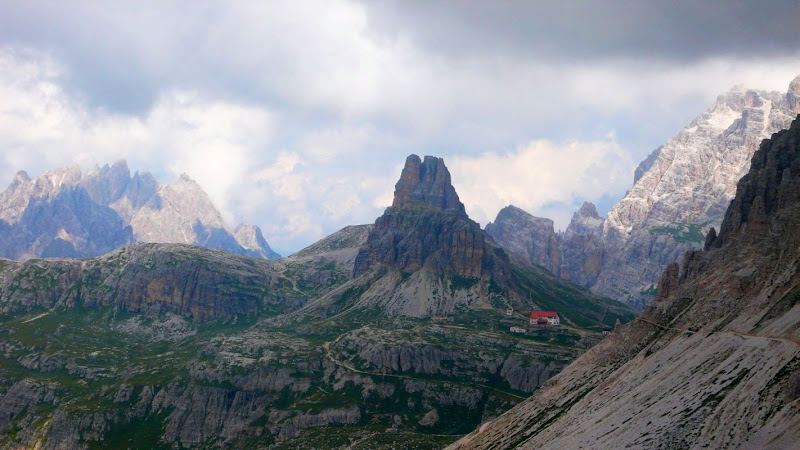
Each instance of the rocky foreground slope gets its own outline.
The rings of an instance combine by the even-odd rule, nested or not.
[[[576,230],[574,224],[594,215],[583,206],[568,229],[560,236],[557,251],[528,253],[531,262],[543,265],[554,273],[591,289],[594,293],[623,301],[640,309],[653,299],[659,277],[668,264],[680,261],[686,251],[701,248],[706,233],[713,227],[718,228],[727,207],[734,195],[737,181],[748,171],[751,157],[763,139],[780,130],[787,128],[800,109],[800,76],[791,82],[786,93],[751,90],[737,87],[718,97],[715,104],[646,158],[635,171],[634,184],[625,197],[613,207],[606,218],[592,217],[592,226],[585,230]],[[524,231],[533,218],[522,219],[511,217],[502,211],[488,230],[498,242],[516,251],[531,247],[530,241],[541,242],[540,246],[550,246],[556,235],[551,231],[543,229],[530,233]]]
[[[269,246],[257,226],[244,224],[232,231],[227,228],[219,212],[199,185],[185,174],[172,184],[162,184],[147,172],[131,174],[124,160],[110,166],[97,167],[84,174],[76,167],[59,169],[32,179],[23,171],[19,172],[9,187],[0,196],[0,257],[21,260],[37,257],[89,257],[101,255],[133,242],[170,243],[182,243],[222,249],[234,253],[265,258],[279,257]]]
[[[787,130],[775,134],[754,153],[749,172],[738,183],[735,197],[727,209],[719,234],[711,230],[704,242],[705,250],[688,253],[682,266],[670,265],[658,285],[658,296],[637,320],[621,327],[547,383],[527,401],[457,442],[452,448],[795,448],[800,437],[800,232],[800,118]]]
[[[593,294],[508,255],[465,214],[442,159],[411,156],[396,187],[395,203],[374,225],[350,226],[285,259],[267,260],[181,244],[134,244],[100,257],[81,260],[0,260],[0,448],[305,448],[440,448],[512,407],[602,338],[602,328],[634,318],[631,308]],[[558,309],[564,323],[561,327],[526,327],[532,308]],[[512,333],[510,327],[528,328],[525,333]]]

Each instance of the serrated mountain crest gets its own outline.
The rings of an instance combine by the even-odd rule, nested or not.
[[[279,257],[271,250],[257,227],[249,226],[248,231],[237,238],[226,225],[219,212],[201,186],[184,173],[172,184],[161,183],[148,172],[136,172],[132,177],[126,161],[120,160],[112,165],[96,166],[84,173],[76,166],[47,171],[32,180],[25,171],[18,172],[9,187],[0,196],[0,255],[11,259],[24,259],[40,256],[90,257],[96,256],[132,242],[184,243],[219,248],[236,253],[268,258]]]

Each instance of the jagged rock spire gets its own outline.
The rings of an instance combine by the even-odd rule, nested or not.
[[[357,256],[353,274],[357,276],[377,264],[383,264],[408,272],[414,272],[426,266],[439,273],[453,273],[466,278],[479,278],[490,264],[491,255],[487,256],[486,235],[475,222],[469,219],[451,182],[450,174],[441,158],[426,156],[423,161],[415,154],[408,157],[400,178],[396,185],[393,205],[376,221],[367,241]]]
[[[451,183],[450,173],[441,158],[426,155],[423,162],[417,154],[411,154],[407,159],[399,180],[395,187],[393,207],[401,207],[411,205],[422,205],[443,210],[452,210],[466,215],[464,207]]]

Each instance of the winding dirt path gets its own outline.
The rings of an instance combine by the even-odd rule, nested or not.
[[[742,333],[734,331],[724,330],[713,332],[716,333],[734,335],[746,339],[763,339],[777,341],[795,346],[800,348],[800,340],[788,338],[784,338],[765,336],[749,333]],[[666,326],[637,316],[636,320],[645,323],[667,330],[683,333],[695,334],[699,332],[687,329],[683,329]]]

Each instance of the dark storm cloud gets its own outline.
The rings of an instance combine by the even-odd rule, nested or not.
[[[248,51],[242,48],[225,48],[224,36],[214,35],[216,23],[227,15],[228,9],[224,2],[140,2],[136,1],[104,2],[81,1],[59,2],[0,2],[0,17],[4,18],[0,31],[0,44],[32,47],[51,54],[67,67],[67,86],[85,95],[92,104],[124,112],[142,113],[153,104],[160,92],[167,88],[198,89],[221,96],[232,95],[257,99],[264,94],[256,88],[258,80],[240,65],[230,65],[230,59]]]
[[[795,54],[800,48],[800,9],[794,1],[753,2],[717,1],[477,1],[446,2],[399,1],[365,2],[369,35],[411,39],[415,46],[447,60],[476,59],[552,62],[656,59],[684,63],[708,57]],[[298,75],[286,68],[303,55],[299,46],[297,55],[264,53],[261,46],[282,40],[282,35],[248,30],[248,24],[230,28],[220,27],[220,23],[237,23],[230,10],[243,8],[241,3],[234,8],[224,2],[36,2],[0,2],[0,44],[23,44],[49,51],[69,68],[69,83],[96,105],[126,112],[144,112],[165,87],[175,86],[279,106],[292,101],[287,95]],[[287,10],[286,4],[262,4],[258,13],[279,17]]]
[[[411,34],[417,43],[445,54],[468,55],[477,51],[508,53],[561,60],[582,59],[643,58],[688,62],[709,57],[728,56],[740,57],[795,54],[800,48],[800,8],[797,1],[684,1],[589,1],[521,1],[499,0],[494,1],[420,2],[395,0],[387,2],[365,2],[369,9],[373,28]]]

